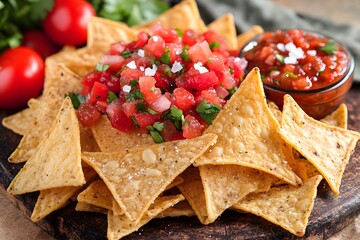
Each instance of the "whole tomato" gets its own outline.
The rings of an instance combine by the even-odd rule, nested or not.
[[[6,50],[0,57],[0,108],[5,109],[16,109],[25,106],[29,99],[38,96],[42,89],[44,80],[44,62],[40,55],[32,49],[25,47],[18,47],[16,48]]]
[[[59,50],[59,46],[58,46],[51,40],[49,38],[45,33],[39,30],[32,30],[24,33],[23,37],[23,41],[22,45],[32,49],[39,53],[42,57],[44,59],[49,56],[55,53]]]
[[[91,4],[86,1],[82,0],[56,0],[53,8],[46,17],[43,22],[43,28],[47,35],[56,43],[63,45],[73,45],[78,46],[86,43],[87,37],[87,24],[89,19],[93,16],[95,16],[95,11]]]

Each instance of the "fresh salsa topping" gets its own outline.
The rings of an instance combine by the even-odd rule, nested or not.
[[[161,24],[156,24],[149,33],[141,32],[138,36],[138,40],[127,44],[120,42],[112,44],[106,54],[93,70],[82,79],[82,88],[80,96],[75,94],[69,96],[74,99],[77,107],[78,118],[82,125],[88,127],[96,123],[102,113],[107,115],[113,127],[121,131],[128,132],[135,131],[148,132],[157,143],[179,139],[197,137],[210,125],[226,102],[236,90],[243,78],[246,61],[230,53],[224,40],[221,36],[210,30],[200,35],[190,29],[184,31],[173,29],[164,29]]]
[[[262,75],[263,83],[283,89],[296,90],[318,89],[327,86],[340,80],[346,73],[348,67],[349,57],[343,48],[334,41],[318,35],[295,29],[285,31],[265,32],[253,47],[245,52],[244,56],[248,62],[248,71],[255,67],[259,67]]]

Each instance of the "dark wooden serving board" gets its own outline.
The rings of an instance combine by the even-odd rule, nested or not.
[[[124,239],[234,239],[300,239],[277,226],[251,214],[239,213],[232,211],[226,211],[215,223],[205,226],[201,225],[196,217],[187,218],[183,217],[175,218],[155,219],[139,230]],[[305,238],[314,237],[318,239],[325,239],[351,222],[360,212],[360,145],[359,143],[344,174],[339,197],[334,197],[325,181],[320,184],[314,208],[309,220]],[[106,239],[106,231],[107,223],[106,216],[100,214],[75,212],[73,203],[54,213],[36,224],[44,230],[58,239]],[[15,197],[8,195],[5,190],[22,166],[22,164],[11,164],[6,160],[20,141],[20,136],[0,126],[0,188],[21,210],[26,216],[30,216],[37,197],[36,193],[22,195]],[[360,131],[360,86],[353,86],[346,100],[349,111],[349,129]],[[0,120],[9,113],[0,111]]]

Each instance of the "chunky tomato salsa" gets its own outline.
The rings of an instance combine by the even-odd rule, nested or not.
[[[349,57],[343,48],[334,41],[313,33],[308,33],[301,30],[293,29],[286,31],[265,32],[252,49],[245,52],[244,56],[248,62],[248,69],[250,70],[255,66],[259,67],[262,74],[263,83],[283,89],[296,90],[318,89],[327,86],[340,80],[346,73],[348,67]]]
[[[160,142],[199,136],[212,121],[228,99],[236,90],[244,75],[245,60],[231,54],[224,40],[221,36],[210,30],[199,35],[191,29],[183,31],[172,29],[164,29],[159,23],[153,27],[149,33],[141,32],[138,36],[138,40],[127,44],[120,42],[111,45],[108,51],[96,68],[82,79],[82,90],[80,96],[76,96],[80,103],[77,111],[79,119],[82,125],[88,127],[96,123],[101,114],[106,114],[110,120],[113,127],[121,131],[128,132],[136,130],[150,133],[155,142]]]

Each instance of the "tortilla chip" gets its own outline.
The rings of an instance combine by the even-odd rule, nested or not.
[[[61,187],[48,189],[40,191],[39,195],[31,216],[32,221],[36,222],[42,219],[51,213],[61,208],[66,205],[68,201],[82,189],[82,186],[78,187],[68,186],[70,187]],[[92,168],[85,168],[83,169],[86,182],[91,181],[97,174]]]
[[[128,152],[124,151],[120,152],[106,153],[83,153],[83,160],[93,167],[104,181],[114,197],[129,219],[133,220],[138,219],[144,214],[151,204],[179,174],[192,164],[194,160],[200,156],[211,145],[216,141],[217,136],[214,134],[207,134],[196,138],[187,140],[167,142],[143,148],[132,149]]]
[[[26,108],[21,111],[14,114],[6,117],[2,119],[2,125],[7,128],[20,135],[24,135],[31,127],[32,126],[35,115],[34,114],[34,110],[33,110],[29,108]]]
[[[173,188],[184,182],[184,179],[182,177],[178,176],[166,187],[165,191]]]
[[[176,217],[184,216],[189,217],[196,216],[195,212],[190,205],[187,200],[184,200],[165,210],[156,216],[156,218]]]
[[[36,117],[33,125],[23,137],[18,146],[9,158],[9,162],[16,163],[25,162],[33,156],[37,147],[41,141],[48,132],[51,125],[56,116],[57,112],[63,101],[64,95],[70,92],[77,92],[81,87],[80,81],[76,74],[75,74],[63,65],[59,65],[57,69],[57,74],[58,78],[53,80],[49,80],[49,88],[45,89],[42,97],[41,104],[34,114]]]
[[[88,33],[87,48],[96,48],[104,54],[107,50],[110,44],[122,41],[126,43],[137,40],[139,31],[138,31],[127,26],[126,24],[98,17],[92,17],[88,23]]]
[[[300,186],[295,186],[287,185],[273,188],[268,191],[263,193],[251,194],[244,199],[238,204],[234,205],[234,208],[249,212],[261,217],[279,226],[300,237],[304,235],[310,214],[313,208],[317,192],[317,187],[323,177],[318,175],[307,180]]]
[[[220,135],[217,143],[195,162],[195,166],[206,165],[217,165],[230,164],[253,168],[269,173],[293,185],[301,183],[301,179],[292,171],[286,160],[286,156],[282,149],[282,145],[285,144],[278,133],[279,124],[267,106],[264,93],[263,87],[258,68],[254,68],[247,76],[236,92],[227,103],[210,126],[206,129],[204,133],[214,133]]]
[[[211,30],[221,35],[225,40],[229,49],[233,50],[237,50],[239,48],[238,47],[235,24],[233,14],[229,13],[221,17],[216,19],[207,26],[209,30]]]
[[[285,95],[281,127],[280,132],[285,141],[289,144],[316,167],[326,180],[335,195],[339,195],[339,189],[343,173],[357,142],[360,138],[360,133],[328,125],[320,122],[308,116],[289,95]]]
[[[237,39],[237,43],[238,49],[242,49],[247,43],[258,35],[264,32],[263,28],[261,26],[255,25],[256,26],[252,26],[248,31],[243,33],[239,35],[238,35]]]
[[[259,191],[266,191],[270,188],[271,184],[276,178],[263,172],[253,169],[237,165],[205,165],[199,167],[202,183],[204,188],[207,212],[207,219],[206,223],[212,223],[227,209],[238,202],[247,195],[252,192]]]
[[[78,120],[69,96],[64,101],[46,137],[40,143],[34,154],[15,177],[8,188],[8,192],[14,195],[37,191],[52,188],[70,186],[81,186],[86,183],[81,165],[80,133]]]
[[[341,104],[336,110],[322,119],[320,121],[327,124],[338,127],[342,128],[347,129],[348,115],[348,113],[347,108],[345,104]]]
[[[110,210],[108,213],[108,223],[107,238],[110,240],[117,240],[138,230],[142,226],[158,215],[160,213],[179,202],[185,199],[180,193],[179,195],[162,197],[158,198],[140,220],[137,222],[132,221],[124,215],[120,216],[115,216]]]
[[[133,147],[139,147],[148,146],[154,144],[154,140],[152,138],[149,134],[133,132],[127,133],[118,130],[113,127],[112,126],[107,116],[103,115],[91,128],[94,137],[99,147],[102,152],[112,152],[119,151],[117,152],[128,150]]]
[[[80,123],[80,137],[81,149],[82,151],[93,152],[99,152],[100,150],[93,135],[91,131],[91,129],[82,127]]]
[[[111,193],[103,181],[103,180],[100,179],[93,182],[83,191],[77,196],[77,198],[78,202],[82,202],[106,209],[111,210],[113,209],[113,197]]]
[[[206,27],[201,17],[195,0],[183,0],[178,4],[163,13],[158,17],[151,21],[147,23],[133,27],[135,29],[142,31],[149,31],[152,25],[158,22],[162,24],[164,28],[178,28],[183,30],[188,29],[192,29],[199,33],[206,31]]]
[[[268,107],[271,111],[272,113],[279,123],[281,122],[282,114],[281,110],[279,108],[274,102],[268,101]]]
[[[83,202],[77,202],[76,207],[75,205],[75,209],[76,211],[85,212],[94,212],[98,213],[107,214],[108,212],[108,210],[100,207]]]

